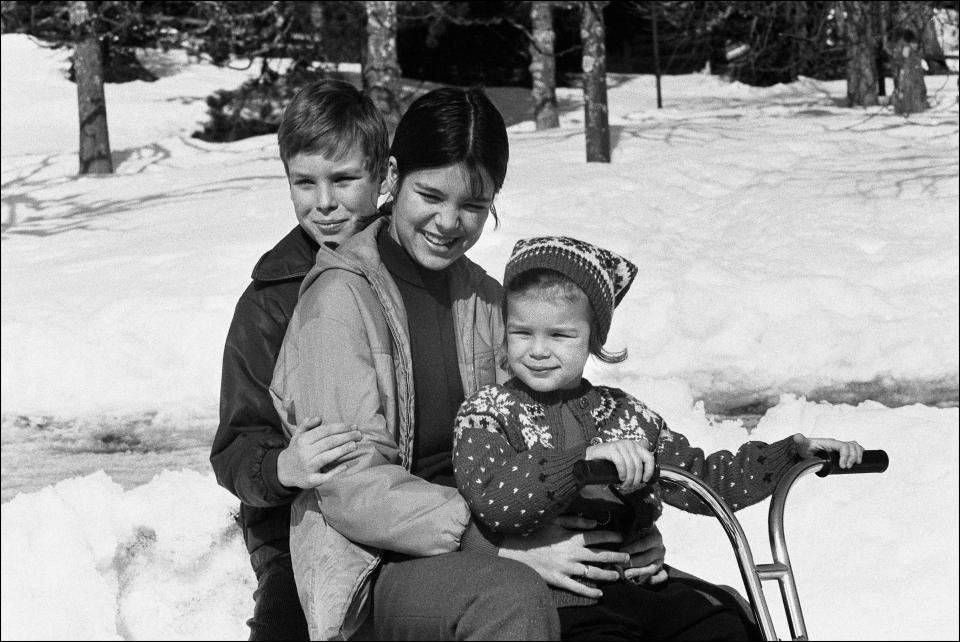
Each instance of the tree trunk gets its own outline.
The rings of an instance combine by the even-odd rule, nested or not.
[[[662,109],[661,72],[659,53],[658,20],[656,3],[651,3],[651,26],[655,75],[656,83],[656,100],[658,109]]]
[[[923,39],[932,17],[932,11],[926,3],[914,2],[908,3],[899,3],[895,19],[897,27],[893,36],[894,43],[892,47],[891,58],[894,80],[894,90],[891,97],[891,101],[897,114],[907,114],[925,111],[927,107],[926,99],[925,72],[921,63],[925,55]]]
[[[399,101],[400,83],[400,70],[398,62],[396,45],[397,19],[395,1],[378,1],[366,0],[365,5],[367,16],[367,42],[362,73],[364,90],[384,116],[391,136],[400,118],[401,112]]]
[[[553,14],[550,2],[546,1],[530,2],[533,41],[530,47],[531,59],[530,70],[532,78],[532,95],[534,106],[534,118],[537,130],[559,127],[559,120],[556,95],[555,62],[554,52],[555,34],[553,28]]]
[[[325,61],[327,57],[324,48],[324,32],[326,25],[326,19],[322,2],[318,0],[313,0],[309,6],[309,16],[313,39],[319,44],[318,51]]]
[[[587,162],[610,162],[610,131],[609,127],[606,82],[605,33],[602,11],[607,2],[593,1],[584,1],[581,6],[581,36],[583,51],[582,63],[585,118],[585,129]]]
[[[75,34],[75,77],[78,95],[79,133],[79,174],[108,174],[113,172],[108,132],[103,80],[102,60],[99,39],[91,27],[89,10],[85,1],[70,1],[69,6],[70,22]]]
[[[840,3],[839,11],[843,13],[847,60],[847,98],[848,106],[873,106],[878,105],[876,57],[877,59],[875,27],[871,8],[864,0],[848,0]]]
[[[894,45],[893,62],[895,77],[895,89],[891,99],[895,113],[903,115],[925,111],[927,107],[924,71],[921,62],[921,56],[917,40],[911,32],[904,30],[899,36]]]
[[[887,62],[889,49],[887,35],[887,24],[888,4],[887,0],[880,0],[874,3],[877,14],[877,31],[876,35],[877,45],[877,65],[878,96],[887,96],[885,79],[887,74]]]

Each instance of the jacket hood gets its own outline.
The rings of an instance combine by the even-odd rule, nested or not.
[[[298,225],[293,229],[270,250],[259,259],[252,272],[251,277],[254,281],[267,282],[274,282],[302,278],[313,268],[319,245]]]

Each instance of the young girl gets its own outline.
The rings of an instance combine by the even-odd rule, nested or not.
[[[594,520],[598,528],[622,533],[626,543],[646,532],[661,514],[660,494],[649,486],[657,455],[661,462],[682,467],[708,483],[735,511],[769,497],[779,479],[794,463],[816,451],[839,451],[842,468],[860,462],[863,449],[855,442],[807,438],[798,434],[772,444],[747,442],[734,454],[724,450],[706,457],[682,435],[669,430],[659,415],[622,390],[590,384],[582,375],[589,354],[611,364],[625,360],[625,353],[610,353],[603,349],[614,309],[629,288],[638,268],[610,251],[567,237],[543,237],[518,241],[505,270],[503,311],[506,329],[506,360],[513,378],[503,384],[484,387],[462,404],[455,423],[454,468],[457,484],[479,522],[494,532],[530,534],[560,515],[578,515]],[[746,639],[748,634],[734,608],[716,604],[682,582],[635,584],[633,569],[621,569],[621,580],[594,588],[590,598],[554,587],[563,639]],[[578,460],[611,460],[616,466],[622,483],[616,488],[579,487],[572,470]],[[663,497],[669,504],[691,512],[705,512],[699,502],[680,492]]]
[[[454,487],[451,461],[453,417],[464,398],[498,379],[496,355],[503,347],[500,285],[465,255],[480,237],[506,175],[509,151],[505,123],[494,105],[481,91],[442,88],[426,93],[411,104],[398,124],[386,163],[383,191],[392,195],[392,211],[343,242],[336,253],[322,247],[303,285],[279,354],[270,390],[286,431],[293,434],[304,417],[321,417],[325,424],[355,425],[362,437],[325,477],[298,496],[291,508],[290,545],[292,564],[311,639],[467,639],[500,640],[555,639],[559,623],[548,588],[534,567],[501,556],[472,523],[470,509]],[[336,190],[316,188],[322,193],[316,209],[330,209],[343,195]],[[357,177],[344,173],[337,182],[346,189]]]

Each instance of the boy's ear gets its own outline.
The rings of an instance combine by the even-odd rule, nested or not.
[[[399,177],[398,165],[395,157],[389,156],[385,179],[381,182],[380,191],[380,195],[388,195],[395,196],[395,190]]]

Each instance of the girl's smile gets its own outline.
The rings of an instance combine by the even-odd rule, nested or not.
[[[432,270],[442,270],[457,260],[476,243],[480,236],[489,213],[494,194],[491,181],[484,175],[482,194],[476,194],[472,188],[468,171],[459,164],[413,171],[398,185],[398,172],[395,159],[391,157],[388,169],[388,185],[396,193],[389,233],[419,265]]]

